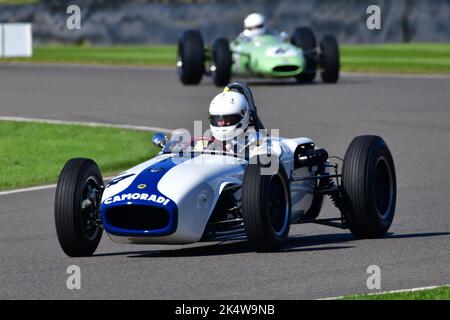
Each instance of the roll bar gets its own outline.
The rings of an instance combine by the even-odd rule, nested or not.
[[[260,129],[264,129],[264,126],[259,118],[257,114],[257,109],[254,101],[252,92],[248,84],[244,82],[235,82],[228,84],[224,89],[225,92],[233,89],[236,90],[245,96],[248,103],[249,103],[251,119],[253,120],[254,126],[257,133]]]

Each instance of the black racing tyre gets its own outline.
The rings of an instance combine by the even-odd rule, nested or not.
[[[101,190],[103,185],[103,180],[99,169],[95,162],[89,159],[76,158],[68,161],[63,168],[60,174],[56,190],[54,211],[56,231],[59,242],[63,250],[67,255],[72,257],[91,256],[95,251],[100,241],[103,231],[98,225]]]
[[[320,57],[321,69],[322,67],[321,75],[322,81],[326,83],[336,83],[339,78],[340,60],[339,47],[338,43],[335,37],[331,35],[325,35],[320,43],[320,48],[321,52]]]
[[[232,61],[232,57],[230,49],[228,40],[224,38],[219,38],[214,41],[212,48],[212,57],[214,70],[212,70],[212,75],[215,85],[220,87],[225,86],[229,83],[231,76]]]
[[[291,43],[296,46],[300,48],[304,51],[305,67],[303,71],[296,77],[297,81],[302,82],[312,82],[316,76],[317,64],[316,52],[317,43],[316,38],[311,28],[307,27],[297,27],[291,37]]]
[[[245,170],[242,187],[242,212],[245,229],[249,243],[258,252],[267,252],[280,250],[287,239],[289,233],[291,212],[289,184],[286,174],[281,164],[277,172],[270,175],[261,175],[262,164],[249,164]]]
[[[177,70],[180,81],[186,85],[195,85],[200,83],[204,72],[204,43],[200,32],[196,30],[188,30],[183,33],[178,42],[178,53]]]
[[[354,138],[347,150],[344,159],[342,171],[342,183],[344,199],[344,214],[346,222],[351,232],[358,238],[375,238],[384,236],[388,230],[393,220],[395,211],[396,199],[396,176],[394,162],[390,151],[382,138],[378,136],[367,135]]]

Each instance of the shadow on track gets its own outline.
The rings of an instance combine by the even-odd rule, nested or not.
[[[184,257],[210,256],[249,253],[253,253],[254,251],[245,240],[239,240],[231,242],[223,242],[178,249],[135,251],[131,251],[112,253],[96,254],[95,257],[110,256],[126,256],[129,258]],[[353,248],[355,246],[343,245],[329,245],[354,241],[358,241],[349,233],[342,233],[340,234],[326,234],[307,236],[291,236],[288,240],[282,251],[272,254],[280,254],[294,252],[309,252],[331,250],[336,250]],[[388,233],[386,237],[379,240],[431,237],[450,235],[450,232],[432,232],[430,233],[394,234]]]
[[[429,233],[421,233],[401,234],[396,234],[388,233],[384,239],[394,239],[413,238],[432,237],[439,236],[443,236],[450,235],[450,232],[431,232]]]
[[[304,81],[306,82],[298,82],[294,79],[273,79],[269,78],[265,79],[257,79],[253,78],[249,79],[240,79],[242,78],[233,79],[229,82],[242,81],[246,82],[249,86],[254,87],[290,87],[294,86],[303,87],[338,86],[350,84],[361,83],[370,83],[370,80],[366,79],[362,79],[349,77],[344,77],[346,78],[341,79],[335,84],[324,83],[318,78],[312,82]],[[205,81],[200,85],[215,87],[214,83]]]
[[[253,253],[254,250],[245,239],[229,242],[224,242],[216,243],[194,247],[153,251],[133,251],[113,253],[99,254],[94,256],[105,256],[126,255],[131,258],[158,257],[184,257],[207,256],[247,253]],[[354,239],[351,234],[323,234],[325,235],[303,236],[291,236],[283,248],[279,253],[300,252],[315,251],[332,250],[352,248],[352,246],[331,246],[311,247],[322,245],[350,241]]]
[[[245,82],[252,87],[269,86],[275,86],[273,87],[280,86],[278,87],[287,86],[310,87],[322,87],[320,86],[326,87],[339,86],[358,83],[358,84],[365,83],[370,83],[370,81],[365,79],[364,80],[360,79],[346,77],[346,78],[340,80],[336,83],[324,83],[319,79],[314,80],[316,81],[310,82],[298,82],[295,80],[282,80],[284,79],[278,80],[271,79],[253,80],[249,80]]]

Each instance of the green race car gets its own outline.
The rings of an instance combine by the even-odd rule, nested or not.
[[[196,30],[188,30],[183,33],[178,42],[178,49],[177,70],[180,81],[186,85],[195,85],[199,83],[204,75],[210,75],[217,86],[225,86],[230,80],[232,76],[263,78],[294,78],[299,82],[313,82],[318,69],[324,83],[336,83],[339,77],[340,64],[338,43],[335,37],[331,35],[325,35],[317,46],[316,38],[312,30],[307,27],[299,27],[293,33],[289,40],[286,33],[277,34],[273,33],[266,33],[251,39],[240,35],[230,43],[224,38],[217,38],[211,46],[204,46],[202,35]]]

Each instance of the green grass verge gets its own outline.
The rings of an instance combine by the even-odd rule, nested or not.
[[[348,45],[342,46],[341,53],[341,58],[342,70],[348,71],[367,72],[423,73],[450,74],[450,44],[429,44],[422,43],[418,44],[396,44],[374,45]]]
[[[450,44],[437,44],[418,43],[414,44],[393,44],[371,45],[341,45],[341,63],[343,71],[360,72],[418,73],[441,74],[450,74]],[[140,65],[154,65],[174,67],[176,58],[176,46],[164,45],[155,45],[153,46],[121,46],[105,47],[83,46],[39,46],[34,49],[34,54],[32,58],[15,58],[1,59],[5,61],[26,61],[31,62],[101,64]]]
[[[0,0],[0,4],[10,4],[19,5],[28,4],[37,3],[40,1],[38,0]]]
[[[115,46],[109,47],[79,46],[70,45],[66,46],[39,46],[34,48],[33,57],[29,58],[8,58],[0,59],[0,61],[28,62],[61,63],[100,64],[129,65],[145,65],[168,66],[175,66],[176,56],[176,51],[174,46],[165,46],[161,45],[155,46]]]
[[[97,162],[104,176],[119,172],[148,159],[156,155],[157,150],[151,143],[151,133],[149,132],[103,127],[93,127],[78,125],[62,125],[24,122],[0,121],[0,190],[11,189],[56,182],[61,169],[69,158],[78,157],[92,158]]]
[[[369,294],[347,296],[342,299],[347,300],[450,300],[450,286],[444,286],[439,288],[408,292],[388,293],[367,295]]]

